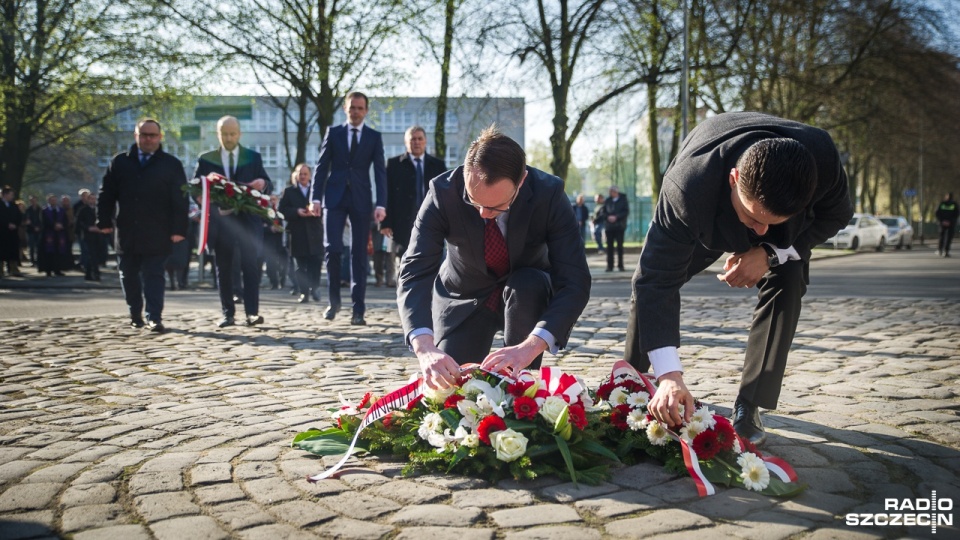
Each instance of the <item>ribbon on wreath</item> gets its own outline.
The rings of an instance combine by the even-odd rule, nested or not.
[[[716,489],[703,473],[699,465],[699,460],[695,451],[688,443],[672,430],[665,427],[666,431],[671,438],[680,444],[684,462],[688,472],[696,485],[699,496],[703,497],[716,494]],[[643,383],[652,399],[658,389],[651,379],[645,375],[638,372],[634,367],[624,360],[619,360],[614,365],[611,371],[610,382],[614,383],[616,378],[625,377],[633,378]],[[791,466],[781,459],[773,457],[760,457],[769,472],[776,475],[781,480],[786,483],[795,482],[798,478]]]
[[[204,251],[208,241],[210,212],[209,189],[210,182],[206,176],[200,177],[201,189],[200,214],[199,229],[199,242],[197,250],[198,254]]]
[[[319,474],[307,477],[308,482],[313,483],[329,478],[342,468],[353,452],[360,434],[369,425],[381,419],[394,410],[400,410],[423,395],[423,381],[421,377],[417,377],[417,379],[400,388],[390,392],[373,403],[366,412],[346,452],[339,462],[329,469]],[[468,364],[461,367],[461,375],[480,369],[478,364]],[[486,373],[496,376],[508,382],[513,382],[511,378],[504,375],[481,370]]]

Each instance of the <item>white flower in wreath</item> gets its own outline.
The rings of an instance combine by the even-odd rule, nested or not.
[[[626,416],[626,423],[633,431],[637,431],[645,429],[647,424],[646,413],[640,410],[633,410]]]
[[[249,193],[254,197],[260,198],[264,198],[259,190],[253,188],[249,188]],[[265,199],[269,201],[269,197]]]
[[[472,448],[478,447],[480,442],[479,437],[476,433],[473,433],[464,426],[462,421],[454,433],[454,437],[461,446]]]
[[[434,403],[440,404],[444,403],[447,398],[455,392],[456,388],[452,387],[436,389],[432,389],[423,384],[423,395],[425,399]]]
[[[626,404],[629,396],[629,392],[625,388],[621,387],[615,387],[610,393],[608,400],[613,407]]]
[[[669,441],[669,435],[665,427],[657,421],[651,421],[646,428],[646,435],[651,444],[657,446],[665,446]]]
[[[769,484],[770,479],[769,472],[763,461],[754,454],[750,453],[744,453],[737,459],[742,468],[742,472],[740,476],[746,488],[751,490],[760,491],[766,488]]]
[[[740,444],[740,442],[738,438],[734,438],[733,445],[732,450],[733,448],[734,453],[740,455],[743,451],[743,450]]]
[[[706,425],[700,422],[690,420],[692,421],[688,423],[680,430],[679,436],[689,444],[692,444],[694,438],[698,435],[706,430]]]
[[[505,416],[504,403],[500,402],[495,402],[491,400],[488,394],[482,394],[477,397],[477,405],[483,416],[487,416],[491,414],[495,414],[502,418]]]
[[[567,402],[562,398],[558,396],[550,396],[545,399],[539,410],[539,414],[544,418],[552,425],[556,423],[557,419],[561,416],[568,406]]]
[[[457,405],[458,410],[462,416],[461,424],[471,429],[475,428],[482,418],[481,412],[476,402],[468,399],[463,399],[458,402]]]
[[[267,210],[267,214],[270,219],[274,219],[277,217],[277,213],[272,208],[268,208]]]
[[[645,408],[649,402],[650,398],[649,394],[646,392],[640,391],[638,392],[630,393],[626,401],[633,409]]]
[[[716,420],[714,417],[714,412],[707,407],[703,406],[691,415],[691,422],[698,422],[704,425],[708,429],[713,429],[716,424]]]
[[[479,401],[478,396],[481,394],[486,395],[488,400],[492,403],[499,403],[503,402],[505,398],[503,389],[498,386],[493,386],[485,381],[476,379],[471,379],[464,384],[462,388],[467,398]]]
[[[189,183],[193,185],[199,185],[201,181],[201,179],[200,177],[196,177],[189,180]]]
[[[528,440],[523,434],[508,428],[494,433],[490,437],[492,446],[495,450],[497,459],[506,462],[511,462],[523,456],[526,451]]]
[[[443,428],[444,424],[442,417],[437,413],[428,413],[423,419],[418,429],[418,436],[422,439],[435,446],[431,440],[431,434],[440,434]]]
[[[438,449],[438,452],[441,452],[448,447],[449,443],[453,442],[453,437],[450,433],[449,428],[442,433],[438,432],[430,432],[427,437],[427,443]]]

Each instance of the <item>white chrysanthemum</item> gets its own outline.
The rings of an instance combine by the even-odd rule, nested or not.
[[[681,429],[679,435],[684,440],[689,444],[692,444],[694,438],[701,433],[706,430],[706,426],[701,422],[691,421]]]
[[[440,449],[444,448],[447,444],[447,440],[443,433],[434,432],[430,432],[427,437],[427,441],[430,445]]]
[[[452,387],[436,389],[433,389],[423,384],[423,393],[424,399],[434,403],[440,404],[444,403],[447,398],[455,392],[456,388]]]
[[[441,432],[444,426],[444,422],[441,416],[437,413],[427,413],[423,419],[420,428],[430,432]]]
[[[611,391],[609,396],[608,401],[612,406],[617,407],[615,406],[626,404],[628,399],[629,393],[625,388],[621,387],[616,387]]]
[[[649,402],[650,398],[649,393],[641,391],[629,394],[627,398],[627,404],[631,406],[631,408],[636,409],[641,408],[645,408]]]
[[[716,420],[714,417],[714,412],[710,410],[707,406],[703,406],[691,415],[691,421],[701,423],[708,429],[713,429],[716,424]]]
[[[271,208],[267,208],[267,214],[270,219],[276,219],[277,214],[275,210]]]
[[[477,426],[481,417],[481,412],[476,402],[468,399],[463,399],[458,402],[457,405],[458,410],[462,416],[461,423],[460,424],[472,429]]]
[[[645,412],[638,410],[633,410],[627,415],[626,420],[627,425],[634,431],[638,431],[646,428],[646,416]]]
[[[743,481],[745,487],[750,490],[761,491],[769,485],[770,477],[769,472],[764,463],[760,459],[748,460],[742,469],[742,472],[740,476]]]
[[[738,465],[742,468],[746,468],[751,465],[757,465],[765,467],[764,462],[756,454],[749,452],[743,452],[737,459]]]
[[[669,435],[665,427],[657,421],[651,421],[646,428],[646,435],[651,444],[657,446],[665,446],[669,441]]]
[[[261,192],[258,190],[251,188],[250,187],[249,192],[253,197],[264,198]],[[269,201],[269,198],[265,198],[265,199]]]

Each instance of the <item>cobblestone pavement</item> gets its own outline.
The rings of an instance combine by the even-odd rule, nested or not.
[[[304,477],[334,463],[289,447],[296,431],[329,423],[326,409],[337,404],[337,393],[356,400],[369,387],[385,390],[400,386],[417,368],[402,342],[395,312],[381,307],[369,312],[365,329],[319,319],[319,310],[270,309],[265,327],[215,329],[208,310],[184,313],[166,321],[173,329],[160,336],[127,329],[121,316],[0,322],[0,538],[149,539],[261,538],[538,539],[741,537],[746,539],[912,537],[958,538],[958,527],[941,525],[934,537],[929,526],[852,527],[845,524],[845,513],[883,513],[885,498],[928,498],[932,492],[960,503],[960,307],[954,302],[852,298],[808,301],[798,332],[779,409],[764,416],[771,432],[766,451],[789,461],[810,489],[793,500],[772,499],[742,490],[719,488],[716,496],[699,499],[691,479],[667,476],[655,462],[615,469],[611,482],[577,489],[552,477],[524,484],[439,475],[400,478],[400,462],[356,458],[350,473],[312,485]],[[753,299],[685,298],[683,352],[694,394],[726,413],[735,396]],[[575,330],[568,351],[544,362],[584,376],[592,386],[602,379],[622,350],[627,300],[593,298]]]

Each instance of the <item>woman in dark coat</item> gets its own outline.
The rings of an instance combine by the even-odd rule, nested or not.
[[[51,194],[47,196],[48,205],[41,210],[41,242],[38,259],[38,267],[40,272],[44,272],[49,276],[53,275],[62,276],[64,270],[72,266],[72,259],[69,235],[69,219],[66,212],[58,202],[57,197]]]
[[[302,163],[296,166],[292,174],[292,185],[284,191],[279,207],[287,222],[290,252],[296,261],[297,271],[297,285],[301,293],[297,302],[304,303],[311,298],[320,302],[319,286],[323,252],[323,230],[320,204],[312,205],[308,198],[310,192],[311,168]]]

